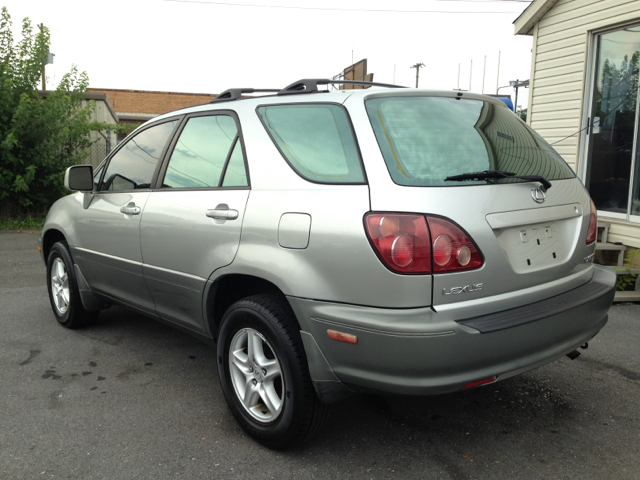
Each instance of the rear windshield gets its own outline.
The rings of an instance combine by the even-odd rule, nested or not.
[[[443,97],[406,96],[398,97],[373,98],[366,101],[367,112],[389,171],[395,183],[408,186],[448,186],[525,181],[514,179],[495,179],[460,182],[445,181],[446,177],[464,173],[488,170],[498,170],[512,172],[518,175],[540,175],[549,180],[574,178],[575,174],[559,155],[536,133],[505,107],[484,101]]]

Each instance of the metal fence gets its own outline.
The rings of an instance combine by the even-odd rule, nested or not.
[[[104,159],[117,145],[117,138],[115,134],[108,133],[101,136],[91,145],[88,155],[83,162],[85,164],[90,164],[97,167]]]

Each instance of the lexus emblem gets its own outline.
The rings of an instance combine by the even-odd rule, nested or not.
[[[545,195],[544,191],[540,188],[536,188],[531,190],[531,195],[533,199],[536,203],[543,203],[545,200]]]

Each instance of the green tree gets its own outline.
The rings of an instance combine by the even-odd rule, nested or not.
[[[80,163],[86,156],[90,145],[89,134],[91,130],[104,130],[106,125],[90,121],[94,108],[94,103],[90,102],[83,107],[84,94],[88,85],[88,78],[85,72],[79,74],[75,66],[61,80],[56,90],[43,97],[38,94],[37,88],[48,55],[50,42],[49,32],[46,27],[35,33],[28,18],[22,21],[22,39],[14,45],[11,29],[11,19],[6,7],[2,7],[0,22],[0,204],[5,214],[14,215],[28,212],[39,213],[44,211],[58,198],[64,194],[63,181],[64,170],[69,166]]]

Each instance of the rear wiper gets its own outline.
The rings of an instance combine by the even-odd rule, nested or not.
[[[536,175],[517,175],[512,172],[493,170],[485,170],[487,171],[466,173],[458,175],[446,177],[445,181],[483,180],[488,179],[511,178],[532,181],[536,181],[540,183],[542,192],[546,192],[552,185],[547,179],[542,176]]]

